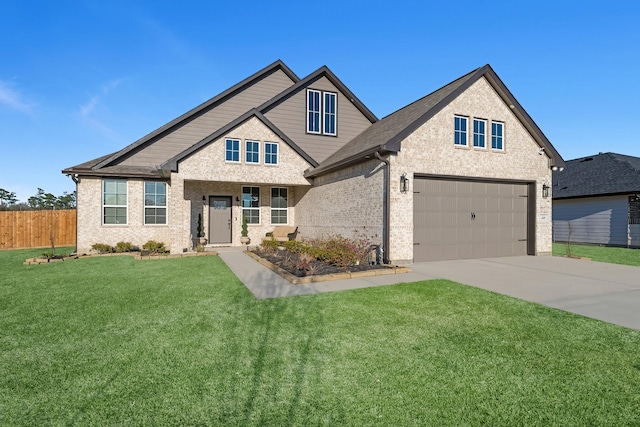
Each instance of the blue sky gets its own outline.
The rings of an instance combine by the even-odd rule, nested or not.
[[[378,116],[382,117],[488,62],[566,160],[607,151],[640,156],[640,137],[636,128],[640,120],[640,2],[506,1],[483,2],[460,0],[454,2],[404,1],[243,2],[221,1],[55,1],[4,0],[0,9],[0,139],[1,154],[0,187],[15,192],[23,202],[40,187],[57,195],[76,187],[60,170],[120,149],[280,58],[301,78],[325,64]]]

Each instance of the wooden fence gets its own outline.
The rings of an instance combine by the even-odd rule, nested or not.
[[[44,210],[22,211],[0,211],[0,249],[37,248],[51,246],[51,232],[55,234],[55,246],[74,246],[76,242],[76,209],[73,210]]]

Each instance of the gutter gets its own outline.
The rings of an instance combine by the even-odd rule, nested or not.
[[[386,165],[384,178],[385,180],[385,188],[383,192],[384,201],[383,218],[383,264],[390,264],[389,258],[390,236],[389,232],[390,228],[390,161],[384,158],[376,150],[375,157]]]

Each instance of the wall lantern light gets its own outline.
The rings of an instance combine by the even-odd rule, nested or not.
[[[549,196],[549,191],[550,187],[545,183],[542,187],[542,197],[544,198],[548,198]]]
[[[400,178],[400,190],[403,194],[404,193],[408,192],[409,186],[409,178],[407,178],[406,173],[403,173]]]
[[[204,194],[202,197],[202,202],[204,206],[206,203],[206,198]]]

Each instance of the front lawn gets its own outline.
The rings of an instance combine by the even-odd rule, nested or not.
[[[571,244],[571,255],[573,256],[590,258],[595,261],[636,266],[640,266],[640,249],[634,249],[614,247],[606,247],[587,245],[583,245]],[[553,243],[553,256],[566,256],[567,252],[566,244],[562,243]]]
[[[217,256],[139,261],[126,257],[97,257],[36,266],[20,265],[34,251],[0,251],[0,425],[316,425],[638,425],[640,421],[640,332],[442,280],[272,300],[256,301]]]

